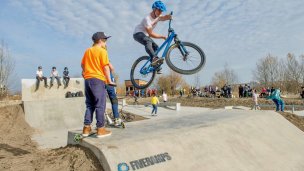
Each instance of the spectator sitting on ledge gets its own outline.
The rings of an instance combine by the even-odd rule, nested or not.
[[[70,80],[68,68],[66,67],[65,66],[63,73],[63,80],[64,88],[68,87],[69,81]]]
[[[50,89],[53,85],[54,79],[58,80],[57,81],[58,87],[62,85],[61,84],[59,74],[57,70],[56,71],[56,67],[52,67],[52,69],[50,79],[51,77],[50,85]]]
[[[38,69],[36,73],[36,87],[35,91],[37,91],[39,87],[40,83],[40,81],[43,81],[44,79],[44,85],[46,89],[48,87],[47,82],[47,78],[43,76],[42,66],[38,66]]]

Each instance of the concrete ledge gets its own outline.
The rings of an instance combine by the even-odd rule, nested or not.
[[[227,110],[228,108],[229,110],[234,108],[232,107],[234,106],[226,106],[223,108]]]
[[[164,103],[159,103],[158,106],[161,107],[166,107],[171,109],[171,107],[175,107],[173,109],[177,111],[179,111],[181,108],[181,104],[180,103],[172,102],[162,102]]]
[[[246,110],[250,110],[250,108],[249,107],[241,106],[225,106],[224,109],[229,110],[233,109]]]
[[[36,79],[23,79],[21,80],[22,88],[22,101],[30,101],[41,100],[60,99],[64,99],[66,94],[66,92],[70,91],[71,92],[76,92],[80,91],[84,92],[84,79],[82,78],[71,78],[68,87],[64,89],[63,85],[58,88],[57,87],[57,83],[55,79],[54,86],[51,88],[45,88],[44,86],[44,82],[40,82],[39,90],[35,91],[36,85]],[[49,80],[48,78],[48,85],[50,85]]]
[[[233,109],[248,110],[252,109],[251,108],[243,106],[233,106]]]

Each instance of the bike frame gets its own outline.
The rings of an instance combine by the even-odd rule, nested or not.
[[[184,56],[186,56],[188,53],[186,49],[181,42],[177,39],[177,35],[174,30],[175,29],[171,28],[171,21],[173,20],[170,20],[169,23],[169,27],[168,31],[169,33],[167,38],[157,50],[155,53],[157,55],[165,46],[165,48],[161,57],[161,58],[165,58],[168,51],[173,40],[179,43],[179,49],[183,55]],[[151,60],[148,61],[141,67],[140,72],[141,74],[145,75],[156,70],[157,69],[149,64],[150,62],[151,64],[152,59],[151,55],[150,58]],[[171,16],[173,13],[174,12],[171,12]]]

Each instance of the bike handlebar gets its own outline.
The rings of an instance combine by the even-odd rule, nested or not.
[[[171,25],[172,17],[169,22],[169,29],[171,29]],[[173,15],[173,11],[171,11],[170,13],[171,17]]]

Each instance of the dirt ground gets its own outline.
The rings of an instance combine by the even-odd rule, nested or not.
[[[304,132],[304,117],[301,117],[291,113],[285,112],[279,112],[279,113],[292,123],[296,126],[301,130]]]
[[[39,150],[36,143],[32,141],[30,137],[34,130],[25,122],[24,115],[23,111],[20,105],[10,105],[12,106],[0,107],[0,112],[0,170],[10,170],[14,171],[37,170],[49,171],[60,170],[73,170],[78,171],[89,170],[87,171],[96,170],[103,170],[98,160],[93,153],[89,150],[85,148],[78,146],[67,146],[67,147],[50,150]]]

